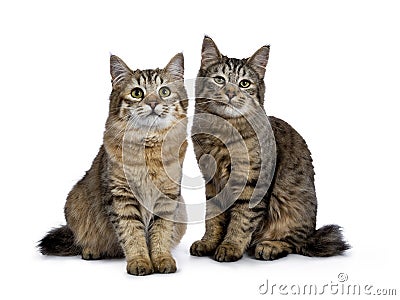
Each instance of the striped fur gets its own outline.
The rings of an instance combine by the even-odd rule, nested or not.
[[[305,141],[289,124],[275,117],[267,117],[263,109],[265,91],[264,74],[269,55],[269,46],[262,47],[249,59],[236,59],[223,56],[210,38],[204,37],[202,52],[202,62],[197,81],[195,115],[192,132],[200,132],[192,136],[196,156],[199,162],[204,154],[212,155],[217,165],[215,174],[209,174],[206,166],[199,164],[206,181],[206,199],[213,199],[219,195],[230,180],[239,182],[240,178],[232,178],[232,170],[243,169],[245,181],[242,193],[234,199],[223,199],[207,202],[206,223],[206,231],[202,239],[193,243],[190,250],[191,254],[197,256],[213,255],[214,259],[221,262],[239,260],[247,249],[256,259],[269,260],[276,259],[291,253],[296,253],[311,256],[330,256],[342,253],[350,247],[343,239],[338,225],[328,225],[316,231],[317,201],[314,184],[314,174],[311,156]],[[272,128],[277,150],[276,167],[272,183],[269,189],[265,187],[263,200],[254,207],[250,208],[249,201],[259,179],[260,167],[263,159],[255,131],[248,121],[257,112],[264,112],[263,121],[266,127],[269,121]],[[233,149],[240,146],[240,141],[229,136],[223,141],[215,136],[222,132],[229,132],[229,127],[236,129],[247,148],[237,159],[234,169],[231,154],[228,150],[228,145]],[[210,114],[220,117],[223,121],[215,122],[210,126],[216,135],[201,133],[199,129],[205,126],[197,115]],[[226,210],[220,207],[224,201],[235,203]],[[250,164],[247,168],[240,160],[245,161],[247,156]],[[218,211],[225,211],[217,215],[213,212]]]
[[[176,272],[176,264],[171,254],[171,248],[179,242],[187,228],[183,221],[186,215],[181,195],[180,184],[182,173],[182,165],[186,149],[186,121],[187,97],[183,82],[183,54],[177,54],[164,69],[131,71],[122,60],[115,56],[110,57],[110,67],[113,88],[110,98],[109,114],[104,135],[104,142],[90,169],[69,193],[65,207],[65,214],[67,225],[52,231],[39,244],[42,254],[59,255],[76,255],[80,253],[83,259],[97,259],[111,257],[125,257],[127,261],[127,273],[135,275],[146,275],[154,272],[167,273]],[[140,99],[132,96],[134,88],[140,88],[144,95]],[[160,90],[164,87],[168,87],[170,92],[168,96],[162,98]]]

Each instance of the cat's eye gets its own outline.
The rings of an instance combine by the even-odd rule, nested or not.
[[[215,78],[214,76],[214,81],[218,84],[223,84],[225,83],[225,79],[221,76],[216,76]]]
[[[244,79],[239,82],[239,86],[242,88],[248,88],[251,84],[251,82],[249,80],[245,79]]]
[[[132,88],[131,95],[134,99],[142,99],[143,97],[143,90],[137,87],[133,89]]]
[[[170,89],[167,87],[161,87],[159,90],[159,95],[162,97],[168,97],[171,93]]]

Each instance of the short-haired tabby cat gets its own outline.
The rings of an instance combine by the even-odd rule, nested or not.
[[[117,56],[110,55],[110,69],[112,80],[112,89],[109,105],[109,114],[105,128],[103,143],[89,171],[73,188],[67,198],[65,209],[66,225],[52,230],[41,240],[39,246],[42,253],[48,255],[81,255],[85,260],[126,256],[127,272],[134,275],[146,275],[154,272],[169,273],[176,271],[176,264],[170,249],[180,241],[186,229],[186,224],[175,221],[185,219],[186,213],[181,196],[180,183],[182,175],[182,165],[187,146],[186,129],[187,94],[183,84],[184,60],[182,52],[173,57],[164,69],[132,70]],[[168,133],[168,145],[163,145],[163,141]],[[168,164],[168,175],[164,167],[163,162]]]
[[[314,174],[311,156],[305,141],[289,124],[275,117],[267,117],[264,111],[264,76],[270,50],[269,46],[260,47],[250,58],[242,59],[230,58],[222,55],[211,38],[205,37],[203,41],[201,67],[197,77],[203,80],[197,83],[196,91],[195,115],[192,132],[201,123],[195,119],[198,114],[211,114],[222,118],[238,131],[248,148],[248,153],[242,153],[250,159],[249,173],[243,192],[227,210],[206,220],[206,230],[202,239],[193,243],[189,252],[195,256],[206,256],[213,255],[214,259],[220,262],[227,262],[239,260],[247,249],[256,259],[273,260],[294,253],[310,256],[332,256],[342,253],[350,247],[343,239],[339,225],[328,225],[316,230],[317,201],[314,184]],[[200,133],[192,136],[195,153],[206,182],[206,200],[212,199],[219,193],[226,183],[232,171],[230,158],[226,145],[212,135]],[[245,119],[259,110],[263,111],[265,126],[270,122],[276,142],[276,167],[272,182],[261,201],[253,209],[249,205],[250,194],[258,180],[261,159],[254,130]],[[213,156],[217,167],[214,174],[207,174],[207,167],[201,164],[200,158],[205,154]],[[213,126],[214,133],[219,127],[215,122]],[[207,213],[212,210],[207,200]],[[236,144],[228,138],[227,143]],[[226,126],[221,122],[221,127]]]

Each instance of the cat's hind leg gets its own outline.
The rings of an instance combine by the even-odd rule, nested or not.
[[[262,260],[273,260],[284,257],[292,253],[299,253],[303,246],[307,243],[307,239],[314,230],[315,226],[315,211],[306,211],[306,206],[302,205],[297,199],[291,199],[284,194],[272,193],[269,200],[268,215],[262,228],[254,234],[252,241],[252,248],[254,252],[254,258]]]
[[[118,257],[124,256],[122,250],[118,242],[116,234],[111,222],[100,201],[95,201],[92,199],[100,199],[100,195],[95,193],[91,194],[87,193],[81,184],[78,184],[69,194],[65,208],[65,214],[68,226],[73,233],[75,245],[82,249],[81,255],[83,260],[93,260],[105,258]]]
[[[293,252],[293,248],[289,243],[282,241],[270,241],[266,240],[260,242],[256,245],[254,255],[256,259],[265,260],[273,260],[284,257]]]
[[[93,248],[86,247],[82,249],[82,259],[87,260],[97,260],[102,258],[102,257],[101,253],[94,248]]]

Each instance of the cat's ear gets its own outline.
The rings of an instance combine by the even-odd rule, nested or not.
[[[270,45],[266,45],[257,50],[247,61],[247,65],[248,65],[256,71],[260,79],[264,78],[266,66],[268,61],[270,49]]]
[[[110,58],[110,72],[112,79],[112,85],[114,86],[128,77],[128,76],[132,74],[132,72],[128,66],[117,56],[115,55],[111,55]]]
[[[182,53],[178,53],[173,57],[163,70],[164,70],[164,72],[168,73],[171,78],[175,80],[183,80],[184,78],[184,57]]]
[[[219,62],[222,58],[222,56],[216,45],[213,40],[209,37],[205,36],[203,40],[201,57],[202,55],[201,64],[201,68],[205,69],[214,64]]]

